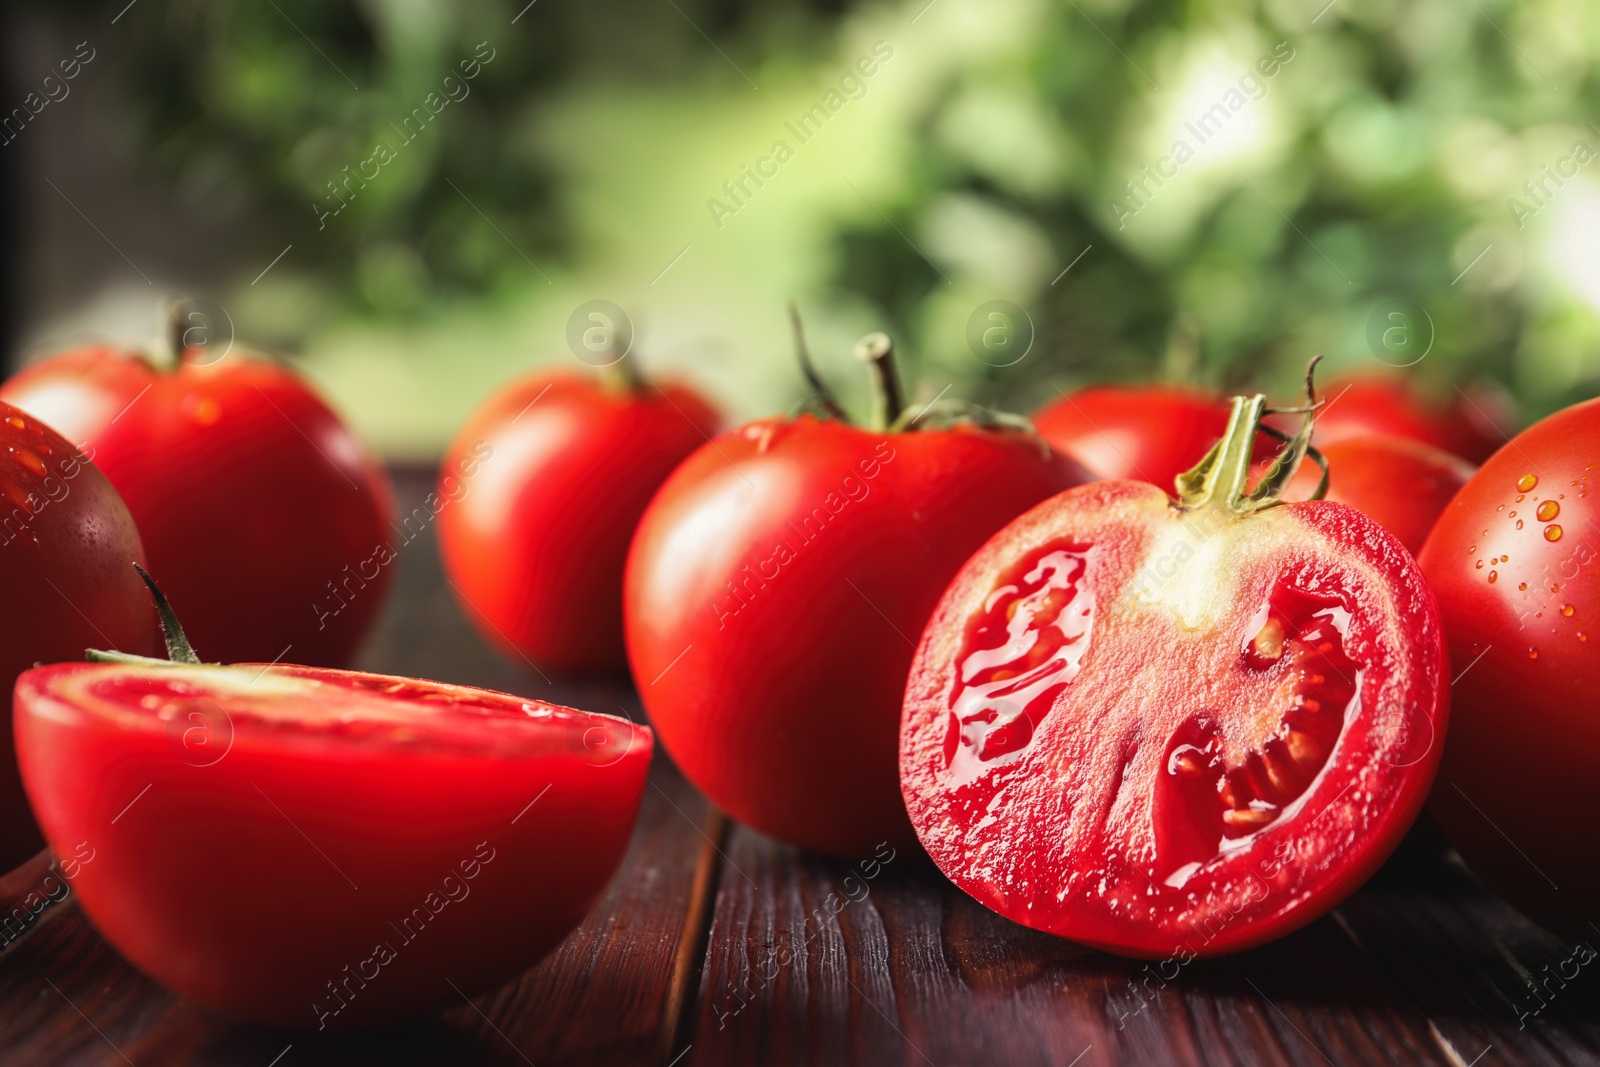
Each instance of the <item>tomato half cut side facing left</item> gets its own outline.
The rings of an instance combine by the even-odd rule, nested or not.
[[[1265,400],[1236,398],[1227,433],[1199,467],[1180,478],[1177,502],[1149,484],[1114,480],[1072,489],[1038,506],[995,535],[961,570],[923,634],[908,683],[901,740],[901,782],[912,820],[931,857],[959,887],[1014,921],[1119,954],[1183,960],[1241,950],[1295,930],[1333,907],[1369,877],[1413,823],[1435,774],[1446,717],[1446,660],[1437,609],[1415,563],[1394,538],[1352,507],[1318,500],[1280,505],[1275,500],[1307,445],[1309,420],[1262,483],[1247,492],[1251,443]]]
[[[650,730],[618,719],[469,687],[355,672],[286,665],[217,665],[121,657],[117,661],[64,664],[28,670],[15,686],[15,726],[23,780],[54,854],[79,857],[73,886],[86,914],[114,947],[149,976],[199,1004],[237,1018],[299,1029],[344,1029],[373,1025],[439,1009],[505,982],[536,962],[581,921],[615,871],[629,840],[653,746]]]

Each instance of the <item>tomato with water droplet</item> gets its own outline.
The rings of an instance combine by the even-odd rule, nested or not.
[[[962,569],[938,605],[918,647],[905,698],[900,754],[903,795],[922,843],[945,874],[980,901],[1015,921],[1119,954],[1183,959],[1233,952],[1282,935],[1325,913],[1362,883],[1400,841],[1422,806],[1434,773],[1448,708],[1444,646],[1435,606],[1415,562],[1394,537],[1352,507],[1322,500],[1276,505],[1284,478],[1247,493],[1251,444],[1265,398],[1238,398],[1226,437],[1183,482],[1178,501],[1139,481],[1107,481],[1073,489],[1040,504],[995,535]]]
[[[1418,559],[1438,597],[1456,675],[1453,725],[1430,808],[1472,870],[1530,916],[1559,931],[1592,935],[1587,923],[1600,913],[1600,855],[1586,845],[1600,798],[1592,757],[1600,748],[1600,660],[1584,633],[1600,613],[1600,510],[1590,492],[1600,460],[1600,399],[1561,410],[1522,432],[1483,465],[1445,510]],[[1472,564],[1476,547],[1498,559],[1501,581],[1491,585]],[[1500,508],[1525,495],[1525,526]]]
[[[8,601],[0,616],[0,683],[9,689],[19,674],[35,664],[82,658],[85,648],[111,646],[136,655],[153,651],[157,644],[156,621],[144,589],[130,564],[145,559],[133,518],[106,477],[67,440],[34,417],[0,401],[0,583]],[[29,811],[12,753],[13,739],[9,728],[0,733],[0,870],[12,868],[44,845]]]

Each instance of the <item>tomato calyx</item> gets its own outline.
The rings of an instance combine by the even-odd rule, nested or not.
[[[108,650],[87,649],[84,657],[90,662],[131,664],[177,664],[202,665],[201,661],[188,639],[170,603],[153,578],[138,562],[132,564],[150,591],[159,619],[168,656],[166,660]]]
[[[1228,423],[1223,435],[1195,467],[1175,478],[1179,507],[1184,510],[1219,508],[1237,516],[1277,507],[1287,502],[1281,498],[1303,460],[1309,458],[1321,468],[1321,479],[1308,499],[1319,500],[1325,496],[1330,481],[1327,459],[1309,443],[1316,416],[1327,402],[1316,397],[1313,374],[1322,357],[1318,354],[1309,362],[1306,372],[1307,404],[1292,408],[1269,408],[1264,394],[1234,397]],[[1280,440],[1284,445],[1253,488],[1249,484],[1254,446],[1259,432]],[[1296,432],[1291,436],[1263,421],[1268,415],[1295,414],[1305,416]]]
[[[895,364],[892,339],[884,332],[874,331],[857,342],[854,349],[856,358],[872,366],[876,388],[876,407],[874,428],[887,433],[907,433],[927,429],[948,429],[964,425],[987,430],[1009,430],[1025,434],[1037,443],[1043,456],[1048,457],[1053,450],[1027,417],[1018,414],[992,409],[966,401],[939,397],[916,412],[906,408],[903,391]],[[854,424],[832,390],[817,372],[806,344],[798,309],[791,302],[789,309],[797,361],[811,392],[792,413],[807,413],[848,424]]]

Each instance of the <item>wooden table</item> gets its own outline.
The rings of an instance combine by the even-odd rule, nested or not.
[[[659,752],[624,867],[588,919],[552,956],[496,992],[401,1029],[331,1038],[234,1024],[181,1001],[139,974],[102,941],[70,898],[46,909],[25,935],[0,951],[0,1065],[239,1065],[257,1067],[363,1064],[656,1064],[843,1063],[920,1065],[1321,1064],[1600,1064],[1600,966],[1592,965],[1538,1000],[1531,989],[1569,955],[1567,947],[1517,916],[1436,849],[1420,846],[1404,852],[1336,912],[1272,946],[1164,974],[1034,932],[996,916],[948,884],[926,861],[902,854],[863,877],[860,865],[816,857],[726,823]],[[549,684],[494,657],[467,627],[443,581],[431,540],[422,538],[402,550],[395,597],[361,664],[366,668],[489,686],[601,711],[640,710],[625,680]],[[0,880],[0,900],[8,908],[40,883],[43,856]],[[419,500],[429,487],[426,474],[399,472],[401,500]],[[828,895],[852,899],[833,915]]]

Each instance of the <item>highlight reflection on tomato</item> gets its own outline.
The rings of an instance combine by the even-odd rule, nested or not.
[[[625,622],[633,674],[655,727],[683,773],[729,815],[763,832],[811,848],[858,859],[882,843],[912,840],[894,769],[900,699],[916,636],[949,578],[988,535],[1029,506],[1088,477],[1084,470],[1025,431],[963,422],[912,426],[910,410],[895,430],[871,430],[811,414],[761,420],[720,436],[691,455],[664,484],[640,523],[629,557],[625,588]],[[886,400],[888,425],[901,413],[898,400]],[[884,337],[880,373],[893,382]]]
[[[464,686],[302,666],[221,665],[134,659],[37,667],[18,679],[15,696],[16,735],[24,782],[51,848],[62,857],[84,842],[95,854],[72,881],[82,908],[111,944],[139,968],[186,998],[237,1018],[303,1029],[363,1027],[441,1008],[508,980],[550,950],[581,920],[621,861],[640,800],[652,749],[650,730],[621,720]]]
[[[134,520],[106,477],[68,441],[34,417],[0,401],[0,582],[9,602],[0,615],[0,683],[9,687],[20,673],[35,664],[81,658],[85,647],[111,645],[129,653],[146,654],[157,647],[157,623],[144,587],[130,565],[145,559]],[[8,728],[0,736],[0,869],[9,869],[38,851],[43,844],[23,794]]]
[[[491,644],[548,670],[574,672],[626,667],[621,605],[623,572],[631,536],[653,494],[674,467],[718,430],[720,420],[714,409],[694,391],[672,383],[607,382],[563,374],[535,374],[500,391],[463,425],[442,464],[440,493],[455,501],[439,515],[440,553],[464,610]]]
[[[1120,954],[1185,959],[1237,951],[1283,935],[1329,910],[1368,878],[1411,826],[1433,778],[1446,717],[1448,674],[1436,608],[1414,560],[1392,536],[1349,506],[1322,501],[1276,505],[1282,479],[1246,492],[1251,446],[1265,398],[1237,398],[1228,435],[1185,480],[1180,501],[1143,482],[1109,481],[1083,486],[1045,501],[995,535],[960,571],[923,633],[907,687],[900,751],[903,792],[919,838],[944,873],[978,900],[1015,921]]]
[[[220,661],[272,660],[289,650],[289,659],[323,665],[344,664],[377,615],[392,576],[392,494],[386,474],[328,406],[295,373],[274,363],[233,351],[212,363],[188,349],[167,368],[136,352],[95,344],[50,357],[19,372],[0,387],[0,395],[86,449],[125,501],[137,524],[151,566],[182,611],[198,648]]]
[[[1100,385],[1079,389],[1045,405],[1034,417],[1035,426],[1051,445],[1073,456],[1101,478],[1145,480],[1170,492],[1176,477],[1193,466],[1220,437],[1228,422],[1228,403],[1208,393],[1178,387],[1155,385],[1140,386]]]

